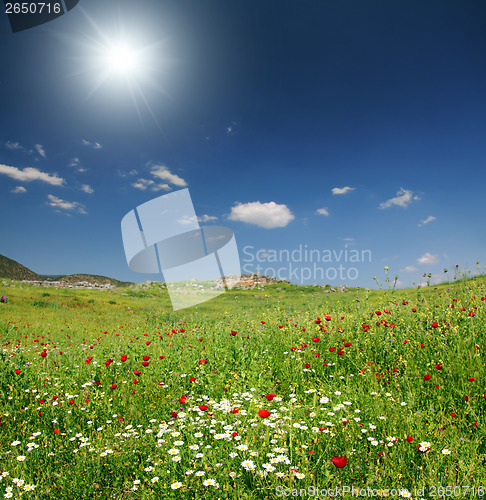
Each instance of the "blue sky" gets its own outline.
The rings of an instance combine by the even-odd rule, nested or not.
[[[374,286],[374,274],[383,280],[385,265],[403,286],[423,282],[423,273],[432,273],[432,283],[443,279],[445,267],[475,270],[477,260],[484,272],[486,240],[483,205],[486,182],[486,5],[481,1],[388,2],[314,1],[191,0],[179,2],[148,0],[142,2],[81,0],[75,9],[53,21],[26,31],[12,34],[6,15],[0,16],[0,190],[2,205],[0,221],[0,252],[41,274],[93,273],[136,282],[155,278],[128,270],[121,237],[120,221],[128,211],[153,198],[188,186],[201,223],[225,225],[234,231],[244,271],[278,269],[283,278],[291,272],[288,261],[268,262],[272,251],[306,248],[338,256],[341,250],[369,251],[372,257],[358,262],[317,262],[320,271],[303,282]],[[115,65],[112,51],[121,45],[126,51],[122,69]],[[341,264],[351,274],[332,279]],[[292,268],[313,266],[295,261]]]

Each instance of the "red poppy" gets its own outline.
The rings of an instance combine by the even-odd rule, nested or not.
[[[470,382],[472,382],[476,379],[473,377],[469,377],[468,380]]]
[[[266,399],[269,401],[272,401],[276,396],[276,394],[271,393],[266,395]]]
[[[353,344],[350,342],[346,342],[344,345],[344,347],[349,347]]]
[[[186,396],[181,396],[183,397],[179,398],[179,402],[182,404],[185,404],[186,400]]]
[[[99,380],[98,379],[95,383],[97,384],[95,385],[101,385],[101,381]]]
[[[16,374],[20,374],[21,372],[21,370],[20,369],[16,369],[15,372]]]
[[[265,321],[261,321],[261,324],[265,324]]]
[[[177,412],[171,412],[171,417],[175,418],[179,415],[178,414]]]
[[[147,346],[150,345],[151,342],[150,341],[146,341],[146,344]]]
[[[234,408],[230,410],[230,413],[235,414],[236,414],[240,411],[238,410],[240,409]]]
[[[234,336],[236,336],[237,332],[235,331],[231,331],[231,335]]]
[[[407,436],[406,439],[408,442],[412,442],[414,439],[413,437],[409,436]]]
[[[330,352],[334,352],[335,351],[335,347],[330,347],[329,350]]]
[[[379,316],[380,315],[382,314],[381,311],[375,311],[375,314]]]
[[[339,355],[343,355],[344,353],[345,352],[341,350],[343,349],[339,349],[337,353]]]
[[[237,432],[233,432],[232,435],[233,437],[237,437],[238,435],[238,433]]]
[[[69,402],[70,405],[73,405],[74,403],[74,399],[70,399]]]
[[[431,379],[431,375],[430,374],[426,374],[423,378],[424,381],[430,380]]]
[[[143,356],[143,361],[149,361],[150,357],[148,356]]]
[[[206,411],[208,410],[208,406],[206,405],[200,405],[198,406],[201,411]]]
[[[194,383],[196,380],[196,378],[192,377],[190,377],[189,381],[191,382],[189,383]]]
[[[138,376],[141,375],[141,371],[137,370],[133,370],[135,371],[133,373]]]
[[[55,430],[54,428],[54,433],[58,434],[59,432],[60,434],[60,429],[56,428]]]
[[[134,379],[136,380],[133,380],[133,383],[136,384],[138,383],[138,380]]]
[[[320,338],[316,337],[315,337],[311,340],[314,340],[312,341],[316,343],[320,342]]]
[[[454,417],[457,415],[454,413],[449,414],[453,417]]]
[[[467,402],[469,399],[467,395],[465,395],[464,398],[465,401]]]
[[[123,362],[127,361],[127,356],[125,355],[121,355],[121,362]]]
[[[117,388],[117,384],[112,384],[111,386],[111,390],[112,388],[113,390]]]
[[[263,409],[259,411],[258,414],[261,418],[266,418],[270,416],[272,414],[267,410]]]
[[[338,468],[342,468],[346,466],[347,464],[347,457],[345,456],[341,457],[337,456],[334,456],[336,457],[332,457],[331,462]]]
[[[442,365],[439,363],[440,364],[436,364],[435,367],[437,370],[441,370],[442,369]]]
[[[431,325],[432,327],[437,328],[439,326],[437,322],[433,322]]]
[[[207,359],[202,359],[200,360],[199,361],[199,365],[204,364],[208,363],[207,362]]]
[[[144,366],[145,367],[149,365],[149,363],[145,361],[141,363],[143,367]]]
[[[48,354],[44,351],[43,350],[40,354],[41,357],[46,357],[47,355]]]
[[[311,365],[309,364],[305,364],[305,368],[308,369],[309,369]]]
[[[110,358],[111,359],[109,359],[105,362],[105,366],[108,367],[114,360]]]

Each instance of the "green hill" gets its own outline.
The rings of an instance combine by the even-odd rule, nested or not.
[[[67,283],[86,282],[99,285],[106,284],[110,284],[117,287],[130,285],[131,283],[127,282],[123,282],[109,277],[86,274],[64,275],[40,275],[34,272],[17,262],[0,254],[0,278],[20,281],[24,280],[35,281],[61,281]]]
[[[38,280],[42,278],[39,275],[22,265],[15,261],[7,257],[0,255],[0,278],[15,280]]]

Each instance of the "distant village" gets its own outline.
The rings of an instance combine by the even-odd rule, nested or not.
[[[100,283],[94,279],[90,281],[86,280],[75,281],[71,280],[46,280],[21,280],[19,286],[23,284],[35,286],[73,289],[87,289],[110,290],[116,288],[115,284],[108,282]],[[243,289],[263,288],[267,285],[280,283],[285,284],[290,284],[287,280],[264,275],[257,273],[251,274],[243,274],[233,287]],[[135,283],[129,286],[137,289],[146,288],[154,286],[166,287],[165,283],[156,281],[148,280],[142,283]],[[346,285],[342,285],[335,288],[324,285],[319,285],[315,284],[312,286],[318,286],[328,292],[338,292],[342,293],[346,291]],[[220,288],[224,287],[223,279],[214,281],[215,288]],[[2,285],[15,287],[17,284],[2,281]],[[237,276],[229,276],[225,278],[228,282],[231,280],[236,280]],[[188,281],[186,286],[192,286],[192,281]]]

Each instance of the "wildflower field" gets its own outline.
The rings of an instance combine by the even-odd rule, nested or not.
[[[473,497],[486,495],[486,439],[484,415],[486,408],[484,352],[486,348],[486,279],[482,277],[431,287],[396,291],[392,289],[376,291],[353,289],[345,293],[326,293],[320,288],[273,284],[262,290],[236,290],[191,309],[172,312],[166,291],[155,286],[148,290],[118,289],[111,291],[54,289],[21,285],[1,288],[0,321],[2,349],[0,358],[0,494],[7,498],[52,499],[143,499],[148,498],[269,499],[291,495],[292,488],[309,492],[347,487],[375,489],[380,497],[395,487],[396,498]]]

